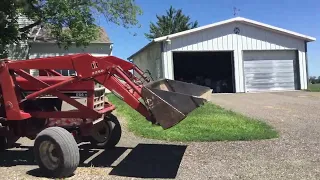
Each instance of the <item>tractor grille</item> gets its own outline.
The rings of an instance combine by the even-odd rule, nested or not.
[[[106,91],[105,87],[97,83],[95,84],[94,101],[94,109],[96,110],[100,110],[104,108],[105,100],[105,91]]]

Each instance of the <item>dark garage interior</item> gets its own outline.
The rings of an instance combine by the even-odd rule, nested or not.
[[[177,80],[192,83],[209,87],[213,89],[213,93],[235,93],[234,83],[233,52],[228,52],[173,52],[174,75],[174,79]]]

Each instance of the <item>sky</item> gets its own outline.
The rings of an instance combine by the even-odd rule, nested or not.
[[[235,7],[239,9],[238,16],[254,20],[314,37],[318,40],[308,43],[308,54],[309,76],[320,76],[320,4],[319,0],[135,0],[136,4],[142,9],[144,15],[138,16],[139,23],[141,24],[141,28],[136,28],[126,29],[120,26],[109,23],[102,19],[99,22],[100,26],[104,27],[114,45],[113,46],[113,55],[123,59],[127,59],[131,55],[147,44],[149,40],[145,38],[144,33],[148,33],[150,22],[156,22],[156,14],[160,15],[165,14],[166,10],[169,9],[170,5],[177,9],[181,9],[185,15],[189,15],[192,21],[197,20],[200,26],[206,25],[234,17],[233,12],[233,8]]]

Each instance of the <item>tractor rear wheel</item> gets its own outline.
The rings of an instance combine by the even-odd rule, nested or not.
[[[80,160],[80,155],[78,146],[72,134],[65,129],[60,127],[49,127],[40,132],[37,136],[35,140],[34,147],[34,152],[35,158],[39,166],[41,171],[42,171],[47,175],[51,177],[62,178],[71,176],[77,168],[79,164]]]
[[[104,119],[104,120],[94,125],[94,126],[91,130],[91,136],[90,141],[92,146],[99,148],[113,148],[117,145],[121,138],[122,132],[121,126],[119,121],[115,115],[109,114]]]

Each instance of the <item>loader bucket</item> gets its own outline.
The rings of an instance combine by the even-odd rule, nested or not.
[[[211,88],[206,87],[184,82],[165,79],[160,80],[154,81],[144,85],[142,89],[142,97],[146,105],[152,114],[155,122],[161,125],[163,129],[167,129],[175,125],[184,119],[189,113],[209,100],[211,93]]]

